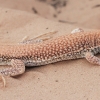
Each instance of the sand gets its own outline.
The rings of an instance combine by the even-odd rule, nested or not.
[[[67,2],[64,1],[66,0],[59,0],[55,2],[51,0],[15,0],[17,1],[12,0],[6,1],[8,0],[0,0],[0,44],[16,44],[21,41],[23,37],[28,36],[29,36],[30,39],[46,33],[57,31],[57,33],[53,35],[53,37],[60,36],[64,34],[70,34],[71,31],[76,28],[79,27],[85,30],[86,31],[92,30],[96,30],[100,28],[100,17],[99,19],[100,13],[100,7],[99,0],[67,0]],[[86,59],[78,59],[76,60],[64,61],[56,63],[43,66],[36,67],[30,68],[26,68],[26,69],[25,73],[19,76],[15,77],[6,77],[7,84],[5,89],[1,81],[0,82],[0,100],[99,100],[100,98],[100,67],[97,65],[93,65],[89,63]],[[7,66],[0,66],[0,70],[1,69]],[[99,54],[98,57],[100,57]]]

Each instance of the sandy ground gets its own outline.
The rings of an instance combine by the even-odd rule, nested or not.
[[[75,28],[80,27],[84,29],[86,31],[91,30],[95,30],[100,28],[100,1],[98,0],[66,0],[15,0],[17,1],[12,0],[6,1],[8,0],[0,0],[0,44],[16,44],[21,41],[24,36],[29,36],[30,39],[46,33],[57,31],[57,33],[53,37],[59,36],[65,34],[70,34],[71,31]],[[79,59],[77,60],[65,61],[38,67],[28,68],[30,69],[27,68],[25,73],[24,74],[17,77],[6,77],[7,83],[6,89],[5,87],[4,89],[1,80],[0,82],[0,100],[62,100],[100,100],[100,67],[96,65],[93,65],[88,62],[84,59]],[[3,67],[7,67],[5,66],[0,66],[0,70]]]

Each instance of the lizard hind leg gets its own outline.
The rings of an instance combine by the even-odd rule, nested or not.
[[[88,59],[86,60],[93,64],[95,64],[100,65],[100,58],[97,57],[92,54],[92,52],[88,52],[85,54],[85,58]]]
[[[4,77],[5,76],[16,76],[24,73],[25,71],[25,65],[21,60],[17,59],[12,59],[11,62],[11,66],[13,67],[7,68],[0,70],[0,77],[2,80],[5,88],[6,82],[6,81]]]
[[[28,44],[39,43],[50,39],[54,37],[53,36],[58,32],[56,31],[52,32],[46,33],[31,39],[27,39],[30,37],[26,36],[24,37],[21,42],[17,43],[20,44]]]

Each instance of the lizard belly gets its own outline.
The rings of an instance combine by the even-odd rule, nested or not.
[[[27,66],[37,66],[44,65],[57,62],[66,60],[77,59],[75,58],[79,59],[77,58],[82,58],[85,56],[81,54],[78,53],[80,52],[77,52],[77,53],[73,55],[71,54],[64,54],[57,56],[50,57],[47,59],[41,59],[39,58],[38,60],[34,60],[34,59],[24,61],[26,67]]]

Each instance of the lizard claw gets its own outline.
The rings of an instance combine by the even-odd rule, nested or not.
[[[6,81],[3,75],[1,73],[0,76],[0,80],[3,81],[3,85],[5,88],[6,84]]]

